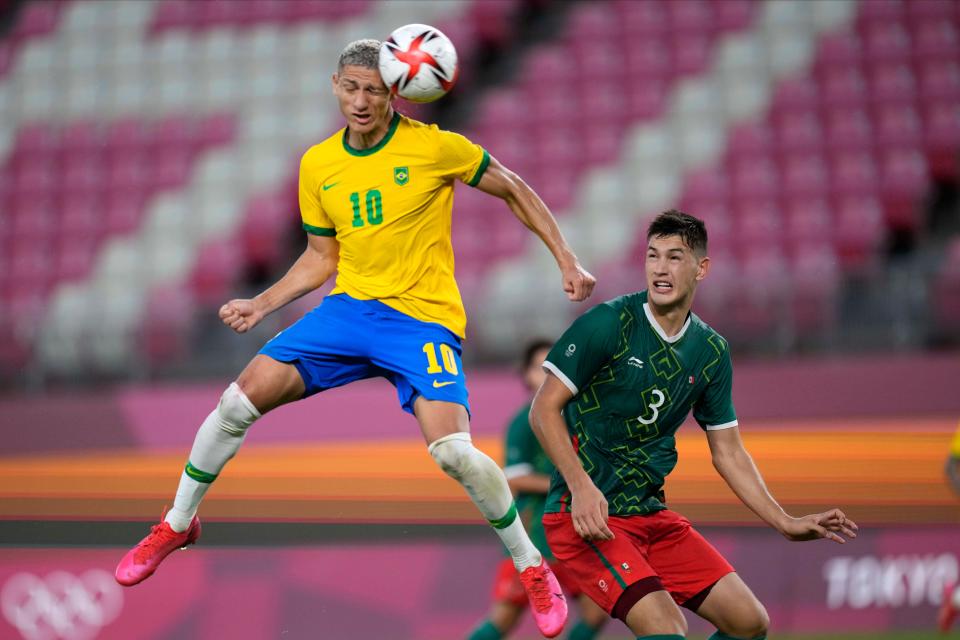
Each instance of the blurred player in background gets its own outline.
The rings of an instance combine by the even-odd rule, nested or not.
[[[505,440],[505,474],[511,489],[516,495],[517,509],[535,544],[548,558],[552,559],[541,521],[546,497],[554,468],[531,430],[528,417],[531,404],[527,402],[515,415],[508,427]],[[497,640],[507,637],[516,626],[529,603],[510,558],[505,558],[499,567],[494,584],[494,602],[488,615],[471,633],[467,640]],[[570,640],[592,640],[609,618],[604,611],[583,594],[574,581],[569,578],[559,566],[552,566],[567,596],[578,599],[581,609],[581,619],[565,636]],[[547,376],[541,365],[552,345],[548,340],[533,340],[524,350],[521,373],[525,386],[532,397]]]
[[[308,246],[284,277],[255,298],[232,300],[220,309],[221,321],[240,334],[250,330],[269,314],[320,286],[337,271],[336,286],[317,308],[268,342],[227,389],[198,432],[170,512],[120,563],[115,574],[120,584],[134,585],[150,576],[170,551],[196,542],[200,535],[199,502],[228,461],[236,454],[252,422],[276,407],[362,378],[385,377],[396,387],[402,408],[416,416],[432,457],[447,474],[459,481],[509,550],[543,634],[557,635],[566,617],[566,605],[556,579],[523,528],[503,472],[495,462],[472,445],[469,433],[469,405],[460,355],[466,320],[454,273],[450,218],[456,179],[504,200],[520,221],[538,235],[557,260],[563,287],[570,300],[581,301],[591,294],[595,279],[580,265],[542,200],[518,177],[465,137],[403,117],[394,111],[393,100],[378,71],[380,41],[362,40],[349,44],[341,54],[332,87],[347,127],[306,152],[301,162],[299,200]]]
[[[648,229],[645,268],[647,289],[602,303],[578,318],[554,346],[543,365],[550,373],[534,399],[530,422],[558,470],[548,496],[544,519],[549,545],[558,561],[576,578],[582,590],[614,617],[622,619],[638,638],[680,639],[688,629],[678,604],[693,610],[718,628],[712,639],[765,639],[769,620],[765,609],[724,558],[683,517],[667,508],[660,488],[678,460],[674,435],[690,410],[707,435],[714,466],[744,505],[790,540],[830,539],[841,543],[856,536],[857,526],[838,509],[797,518],[789,516],[772,497],[741,440],[731,395],[732,367],[726,341],[690,311],[697,285],[709,272],[706,230],[701,220],[674,210],[657,216]]]
[[[955,582],[945,586],[942,603],[938,615],[938,627],[942,633],[948,632],[960,612],[960,583]],[[949,454],[946,461],[945,472],[948,482],[953,490],[960,497],[960,426],[958,426],[952,441]]]

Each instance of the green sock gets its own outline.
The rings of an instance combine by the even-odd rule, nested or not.
[[[744,639],[738,638],[725,634],[720,631],[716,631],[708,640],[766,640],[766,634],[765,634],[748,639]]]
[[[501,632],[494,626],[490,620],[485,619],[476,627],[468,637],[468,640],[501,640],[502,636]]]
[[[582,620],[579,620],[570,630],[567,636],[566,635],[567,640],[593,640],[599,631]]]

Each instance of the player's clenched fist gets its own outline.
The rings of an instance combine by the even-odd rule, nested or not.
[[[577,262],[572,267],[563,269],[564,290],[568,295],[569,300],[577,302],[582,301],[591,295],[596,283],[595,277]]]
[[[228,302],[221,307],[219,311],[219,316],[223,323],[238,333],[243,333],[250,330],[259,323],[264,315],[256,310],[254,302],[248,299],[236,299]]]

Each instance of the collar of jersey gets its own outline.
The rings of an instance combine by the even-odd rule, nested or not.
[[[688,313],[687,319],[678,333],[672,337],[668,337],[665,332],[652,313],[649,307],[649,303],[645,302],[643,304],[644,312],[650,324],[659,336],[668,343],[674,343],[680,340],[685,334],[691,323],[692,316]]]
[[[400,121],[400,115],[396,110],[389,126],[388,130],[382,139],[373,147],[366,149],[356,149],[350,146],[348,142],[348,127],[344,128],[344,131],[342,140],[345,151],[350,154],[356,156],[366,156],[374,154],[385,146],[392,138],[397,128]]]

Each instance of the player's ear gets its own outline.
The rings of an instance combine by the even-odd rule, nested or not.
[[[696,278],[697,282],[703,280],[707,275],[709,271],[710,265],[710,258],[706,256],[702,256],[699,260]]]
[[[332,91],[336,96],[339,78],[339,77],[338,73],[334,73],[332,76]]]

